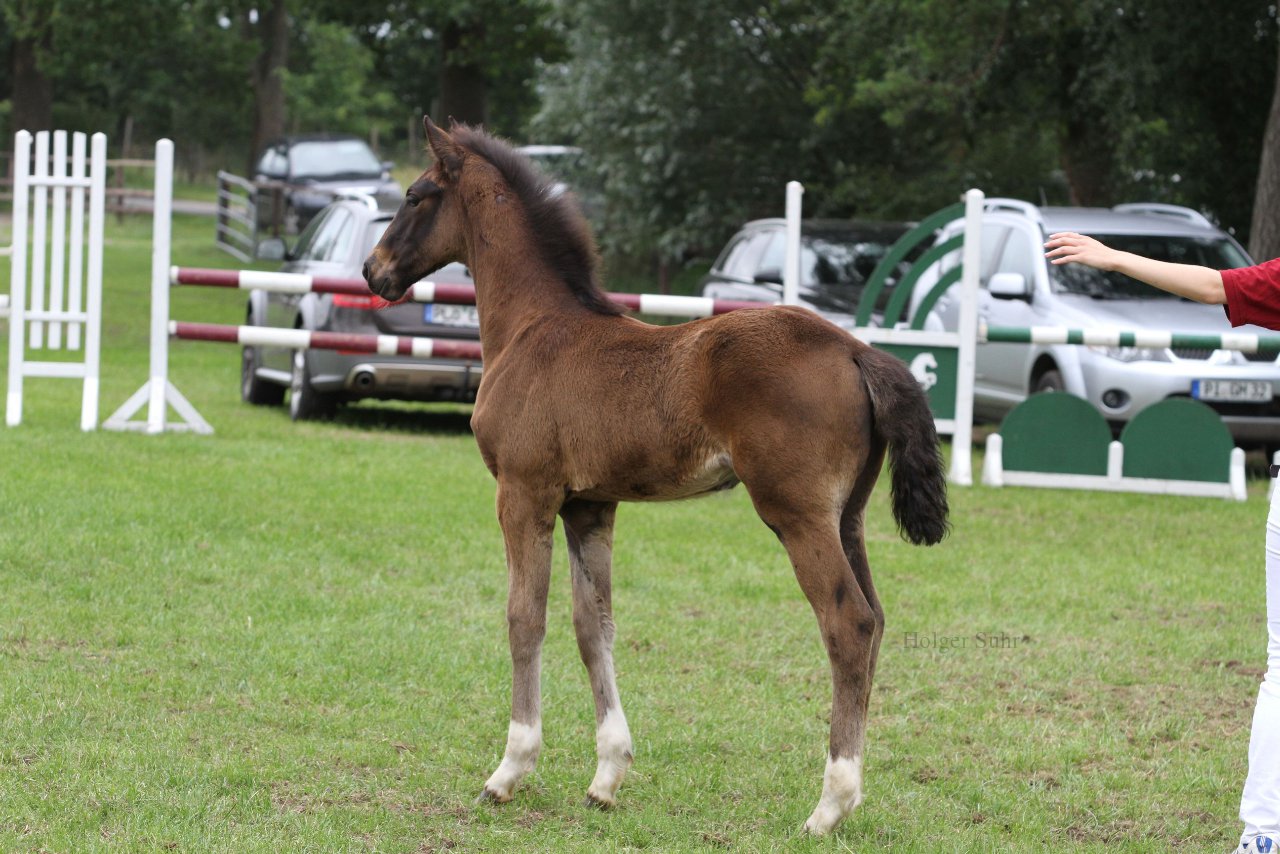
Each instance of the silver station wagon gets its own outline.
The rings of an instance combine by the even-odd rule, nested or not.
[[[340,404],[367,398],[418,401],[474,401],[482,370],[479,361],[439,358],[430,359],[332,351],[244,347],[242,356],[241,391],[244,401],[260,405],[281,405],[288,395],[290,417],[298,421],[331,415]],[[390,305],[375,295],[283,294],[253,291],[247,305],[247,324],[321,331],[479,341],[478,318],[474,306],[406,302]],[[381,209],[372,197],[333,201],[310,222],[286,256],[281,272],[361,280],[361,265],[390,222],[395,211]],[[439,283],[473,283],[464,265],[451,263],[429,277]]]
[[[1232,331],[1223,308],[1183,300],[1120,274],[1074,265],[1054,266],[1045,260],[1043,245],[1049,234],[1068,230],[1090,235],[1113,247],[1166,261],[1197,264],[1221,270],[1254,263],[1236,241],[1192,209],[1160,204],[1129,204],[1112,208],[1040,207],[1014,199],[987,199],[982,236],[979,319],[991,326],[1053,326],[1101,330],[1155,330],[1213,334]],[[978,346],[975,385],[975,415],[997,420],[1031,393],[1053,390],[1087,399],[1117,428],[1148,406],[1169,397],[1196,397],[1217,411],[1240,445],[1280,448],[1280,368],[1275,355],[1257,356],[1232,351],[996,343]],[[955,330],[959,318],[954,289],[937,302],[926,328]],[[913,313],[936,279],[936,274],[923,276],[913,294]],[[943,227],[939,242],[963,230],[962,220]],[[942,268],[959,263],[959,252],[942,259]],[[1244,327],[1237,331],[1265,332],[1258,327]]]

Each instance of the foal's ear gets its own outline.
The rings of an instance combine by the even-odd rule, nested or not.
[[[448,134],[432,122],[429,116],[424,115],[423,125],[430,149],[437,160],[441,163],[450,179],[456,179],[461,169],[462,151]]]

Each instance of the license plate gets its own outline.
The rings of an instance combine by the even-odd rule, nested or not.
[[[1272,384],[1267,381],[1247,380],[1197,380],[1192,382],[1192,397],[1201,400],[1227,402],[1257,402],[1262,403],[1271,401],[1273,394]]]
[[[424,322],[430,324],[478,328],[479,324],[477,311],[474,306],[438,304],[427,304],[424,308]]]

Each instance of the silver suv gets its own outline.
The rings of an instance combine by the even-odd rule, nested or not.
[[[1212,334],[1231,331],[1223,308],[1183,300],[1122,275],[1077,265],[1053,266],[1045,260],[1043,245],[1051,232],[1074,231],[1095,237],[1110,246],[1167,261],[1198,264],[1217,269],[1245,266],[1253,263],[1242,246],[1194,210],[1163,204],[1127,204],[1113,208],[1039,207],[1016,199],[987,199],[983,222],[978,318],[992,326],[1057,326],[1084,329],[1175,331]],[[1239,444],[1280,446],[1280,368],[1274,355],[1263,357],[1230,351],[997,343],[978,346],[974,399],[975,415],[997,420],[1030,394],[1045,390],[1065,391],[1090,401],[1114,426],[1121,425],[1149,405],[1169,397],[1197,397],[1217,411]],[[959,313],[953,290],[938,300],[925,328],[955,330]],[[912,295],[912,315],[942,270],[935,270],[921,279]],[[939,243],[964,230],[962,220],[945,225],[938,237]],[[941,261],[942,268],[959,263],[958,251]],[[1254,326],[1240,331],[1264,332]]]

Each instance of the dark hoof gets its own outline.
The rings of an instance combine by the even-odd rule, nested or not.
[[[589,793],[586,797],[584,802],[584,806],[590,808],[602,811],[610,811],[614,806],[614,804],[604,801]]]
[[[502,799],[498,794],[486,787],[478,797],[475,802],[478,804],[500,804],[508,802],[511,798]]]

